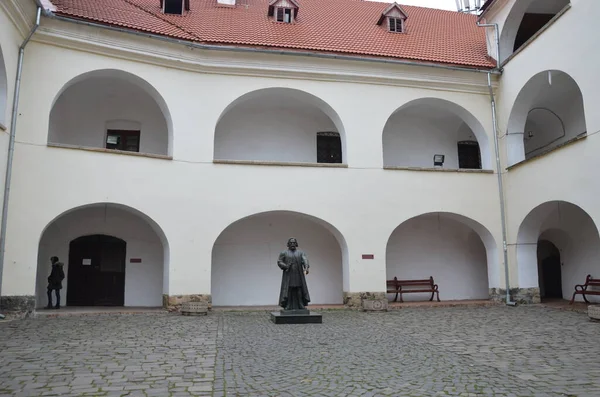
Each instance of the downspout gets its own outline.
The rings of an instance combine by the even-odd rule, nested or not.
[[[494,143],[496,162],[500,207],[502,236],[502,243],[506,289],[506,305],[512,306],[516,306],[516,302],[511,301],[510,290],[510,286],[509,267],[507,245],[507,232],[506,217],[502,171],[500,158],[497,126],[496,103],[492,85],[491,72],[487,74],[487,81],[491,102],[491,106],[493,127]],[[477,25],[481,27],[494,27],[496,43],[497,71],[501,73],[500,66],[500,54],[499,31],[497,24],[484,24],[477,22]]]
[[[12,170],[18,110],[18,105],[20,94],[20,85],[21,81],[24,55],[24,51],[31,38],[39,26],[42,12],[42,9],[38,4],[35,23],[29,34],[19,48],[19,52],[17,70],[12,107],[12,113],[10,130],[6,172],[4,189],[2,215],[0,227],[0,298],[2,285],[5,253],[5,244],[7,228],[7,222],[10,188],[12,174]]]

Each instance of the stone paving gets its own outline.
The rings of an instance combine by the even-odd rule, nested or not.
[[[534,306],[496,307],[407,308],[385,313],[363,313],[352,311],[324,311],[322,325],[274,325],[266,312],[215,312],[205,317],[188,317],[170,314],[98,315],[32,319],[0,323],[0,396],[125,396],[435,396],[600,396],[600,323],[590,322],[585,314]]]

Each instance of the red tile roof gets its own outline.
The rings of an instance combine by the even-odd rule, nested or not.
[[[236,7],[218,5],[216,0],[190,0],[191,10],[183,15],[166,15],[161,12],[159,0],[51,0],[57,9],[55,13],[62,16],[92,21],[201,43],[246,46],[254,46],[382,57],[484,68],[492,68],[496,63],[487,55],[485,30],[476,26],[476,16],[455,12],[411,6],[402,6],[409,16],[405,24],[406,33],[389,33],[385,23],[380,26],[376,24],[382,13],[390,4],[358,0],[301,0],[297,19],[294,24],[277,23],[267,16],[269,0],[239,0]]]

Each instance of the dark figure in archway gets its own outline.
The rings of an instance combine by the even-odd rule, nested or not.
[[[48,302],[47,309],[52,309],[52,290],[56,291],[55,292],[56,298],[56,305],[53,307],[56,309],[60,309],[60,291],[62,288],[62,281],[65,277],[63,269],[64,265],[60,262],[58,257],[55,256],[51,257],[52,268],[51,273],[48,278],[48,283],[47,292]]]
[[[283,270],[281,287],[279,299],[279,305],[286,310],[305,310],[310,300],[309,294],[305,277],[309,271],[309,263],[306,254],[302,251],[297,249],[298,243],[295,238],[289,238],[287,245],[288,249],[280,254],[277,263],[279,267]]]

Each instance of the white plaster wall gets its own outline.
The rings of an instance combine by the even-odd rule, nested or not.
[[[99,206],[75,210],[60,217],[47,227],[40,241],[38,256],[36,292],[36,301],[38,308],[47,305],[46,289],[47,285],[47,278],[51,271],[50,256],[58,256],[65,265],[65,278],[61,292],[61,302],[66,306],[69,265],[69,245],[71,241],[79,237],[98,234],[102,234],[120,238],[126,242],[125,296],[124,306],[148,306],[153,307],[162,306],[163,282],[163,256],[164,252],[162,243],[150,225],[136,215],[119,208]],[[129,263],[130,258],[142,258],[142,263]]]
[[[316,138],[317,132],[338,132],[334,124],[325,113],[316,107],[305,105],[296,100],[285,98],[259,97],[236,106],[228,111],[218,123],[215,134],[215,159],[276,161],[285,162],[317,162]]]
[[[445,155],[445,160],[443,168],[458,169],[459,167],[457,142],[463,140],[477,140],[472,131],[461,119],[456,116],[448,114],[437,115],[435,111],[424,106],[417,114],[401,111],[393,115],[386,125],[383,135],[383,148],[384,166],[433,167],[433,157],[436,153]]]
[[[139,210],[159,224],[169,241],[168,291],[170,295],[211,294],[211,261],[214,242],[224,229],[239,219],[266,211],[293,211],[307,214],[333,225],[346,240],[348,254],[343,267],[343,290],[349,292],[384,291],[386,276],[386,244],[393,230],[404,221],[421,214],[438,211],[452,212],[475,220],[490,230],[494,240],[499,241],[500,228],[496,176],[488,174],[400,171],[383,170],[382,133],[389,116],[406,103],[428,96],[452,102],[465,109],[483,126],[481,133],[489,137],[491,126],[489,95],[457,90],[432,90],[430,84],[422,88],[302,78],[258,77],[195,72],[164,67],[32,42],[24,71],[24,81],[12,191],[15,198],[11,203],[3,295],[33,294],[39,236],[44,227],[58,214],[75,207],[96,202],[120,203]],[[98,69],[116,69],[135,74],[156,88],[168,105],[174,128],[173,161],[46,147],[52,102],[63,86],[77,76]],[[250,92],[281,86],[302,91],[321,99],[337,112],[345,133],[347,168],[258,166],[213,164],[215,144],[215,128],[222,113],[233,101]],[[350,73],[357,68],[384,68],[386,73],[405,72],[404,67],[332,61],[337,71]],[[475,85],[483,83],[484,75],[475,76],[428,68],[437,80],[463,78]],[[262,54],[229,54],[238,66],[263,61]],[[499,286],[503,275],[498,261],[490,273],[491,286]],[[331,62],[308,58],[293,58],[305,69],[310,69],[313,62]],[[37,74],[40,63],[54,77],[48,80]],[[490,154],[493,150],[492,139],[484,145]],[[416,68],[411,71],[423,79],[422,69]],[[374,254],[374,260],[362,259],[362,254]],[[195,54],[184,48],[177,47],[183,54]],[[273,63],[292,59],[275,57]],[[166,45],[152,41],[153,48]],[[71,29],[89,29],[68,24]]]
[[[600,131],[600,114],[597,110],[597,105],[600,101],[600,82],[592,71],[600,68],[600,54],[588,51],[597,45],[597,35],[591,30],[596,16],[600,14],[600,2],[591,2],[583,0],[572,0],[570,9],[555,22],[551,29],[547,30],[505,65],[498,94],[498,118],[500,147],[503,151],[502,158],[504,166],[512,163],[506,159],[507,140],[505,135],[509,125],[509,117],[518,94],[530,79],[539,73],[549,70],[557,70],[565,72],[576,82],[582,93],[587,133],[587,138],[508,170],[505,180],[508,227],[508,243],[511,265],[512,285],[517,287],[520,271],[517,267],[518,260],[516,246],[518,230],[523,220],[531,210],[548,201],[560,200],[573,203],[584,209],[598,225],[600,221],[600,207],[597,198],[600,193],[596,171],[600,166],[600,159],[592,154],[600,151],[600,141],[596,132]],[[526,285],[532,286],[537,284],[537,277]],[[567,35],[578,39],[569,40]]]
[[[50,126],[48,136],[48,143],[58,143],[79,146],[104,148],[107,129],[115,128],[140,129],[140,152],[145,153],[168,155],[168,133],[166,121],[159,107],[150,96],[137,86],[125,80],[111,77],[91,77],[69,87],[58,99],[50,115]]]
[[[297,214],[283,213],[274,213],[254,216],[235,223],[226,229],[218,238],[212,251],[212,277],[211,286],[213,305],[218,306],[278,305],[282,273],[276,263],[280,252],[286,249],[287,238],[296,237],[301,249],[307,254],[310,266],[309,273],[306,277],[312,304],[341,304],[343,300],[342,271],[342,255],[340,245],[334,236],[325,228],[312,220]]]
[[[429,214],[409,220],[398,227],[391,236],[388,245],[386,258],[387,264],[387,278],[392,280],[395,276],[401,279],[425,279],[432,276],[439,288],[441,300],[481,299],[487,299],[489,295],[486,250],[480,237],[474,230],[453,219],[449,219],[443,215]],[[429,300],[430,294],[421,294],[414,293],[403,295],[404,301]],[[388,298],[393,299],[396,294],[390,294]]]

